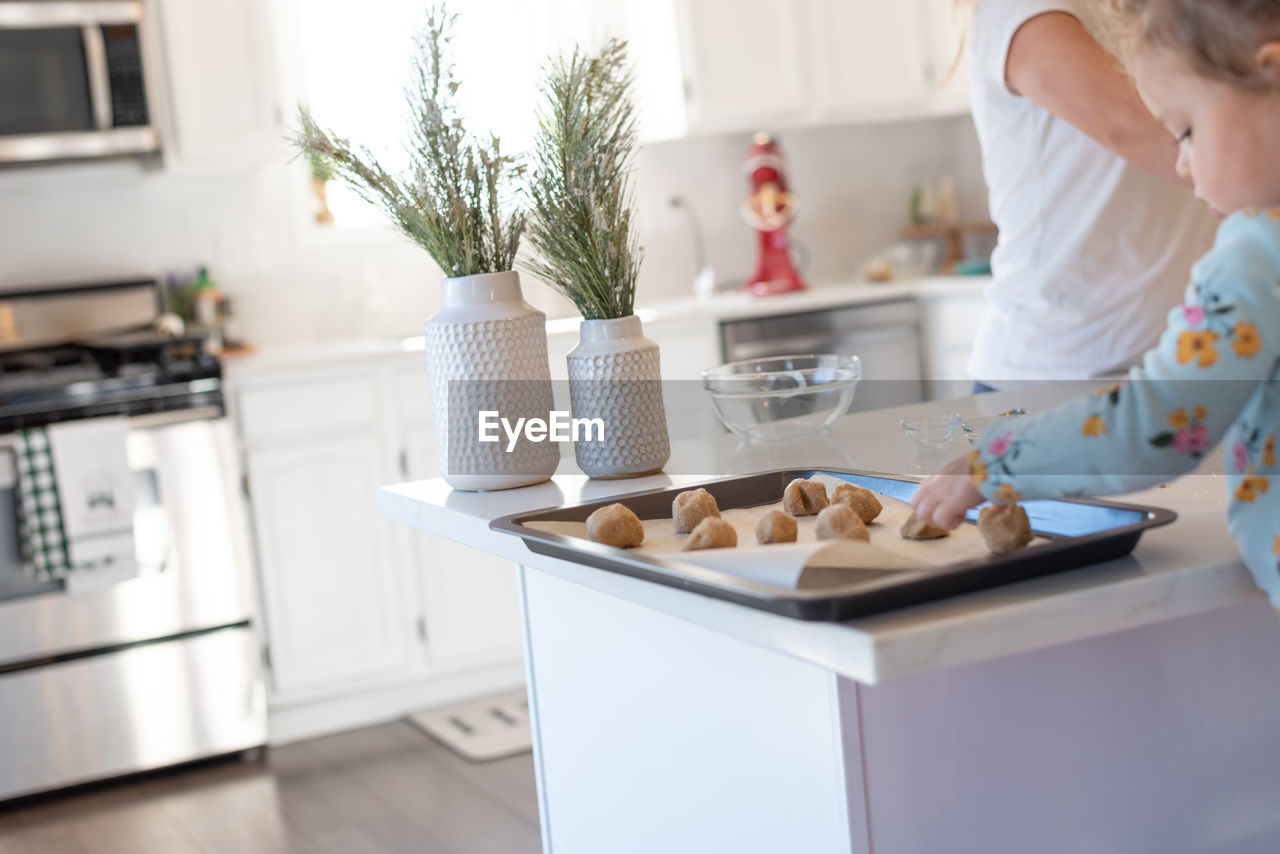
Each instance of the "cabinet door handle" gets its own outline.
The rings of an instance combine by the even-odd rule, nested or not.
[[[409,477],[409,468],[408,453],[406,449],[400,449],[398,456],[398,461],[400,473],[405,478]]]

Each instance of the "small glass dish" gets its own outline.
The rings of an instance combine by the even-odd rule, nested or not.
[[[905,434],[916,444],[923,447],[941,447],[953,441],[961,430],[962,418],[958,413],[943,413],[901,418],[900,425]]]
[[[717,414],[726,427],[739,436],[758,441],[786,441],[824,434],[848,410],[861,374],[860,360],[854,355],[805,354],[762,358],[730,363],[703,372],[704,387],[711,398]]]
[[[1027,410],[1017,407],[995,415],[976,417],[963,422],[963,433],[971,445],[976,444],[989,425],[997,421],[1010,420],[1028,415]]]

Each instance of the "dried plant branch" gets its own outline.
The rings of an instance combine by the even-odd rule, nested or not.
[[[545,70],[541,89],[544,101],[533,154],[532,177],[527,191],[530,202],[529,238],[538,255],[527,267],[570,299],[587,319],[621,318],[633,313],[636,281],[642,254],[633,228],[636,215],[630,175],[637,133],[625,41],[610,40],[596,55],[584,55],[576,48],[570,56],[555,58]]]
[[[445,52],[457,19],[442,7],[429,7],[424,31],[416,36],[412,78],[404,93],[410,113],[407,171],[402,175],[391,174],[368,148],[359,146],[321,126],[306,107],[299,106],[298,128],[290,140],[301,155],[328,168],[370,204],[381,210],[401,233],[427,251],[448,277],[512,270],[528,216],[514,204],[514,183],[525,171],[513,156],[502,154],[498,137],[490,136],[487,145],[467,133],[455,99],[460,85]]]

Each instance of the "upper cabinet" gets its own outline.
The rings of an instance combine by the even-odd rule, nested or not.
[[[683,75],[684,125],[680,128],[667,121],[652,137],[765,128],[903,118],[959,112],[968,108],[962,68],[942,85],[958,54],[960,39],[953,21],[951,0],[667,0],[675,5],[674,23]],[[660,65],[648,45],[656,43],[650,38],[637,44],[638,79],[643,90],[649,70]]]
[[[160,0],[152,8],[154,30],[158,33],[163,70],[160,97],[166,168],[184,171],[213,171],[250,167],[277,157],[282,131],[279,88],[272,58],[276,49],[268,4],[257,0],[220,0],[217,4],[187,0]]]
[[[813,87],[819,97],[817,106],[822,112],[835,114],[866,108],[922,103],[929,95],[928,45],[922,4],[911,0],[885,3],[874,0],[815,0],[809,4],[812,13],[807,34],[813,47],[814,66]]]
[[[707,131],[781,119],[801,120],[813,110],[813,76],[804,47],[807,36],[806,4],[789,0],[678,0],[678,22],[689,128]]]

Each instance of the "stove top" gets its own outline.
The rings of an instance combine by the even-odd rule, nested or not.
[[[54,422],[107,415],[133,415],[210,406],[223,408],[220,360],[205,351],[199,337],[164,338],[145,330],[120,336],[45,348],[0,352],[0,434],[47,425]]]

